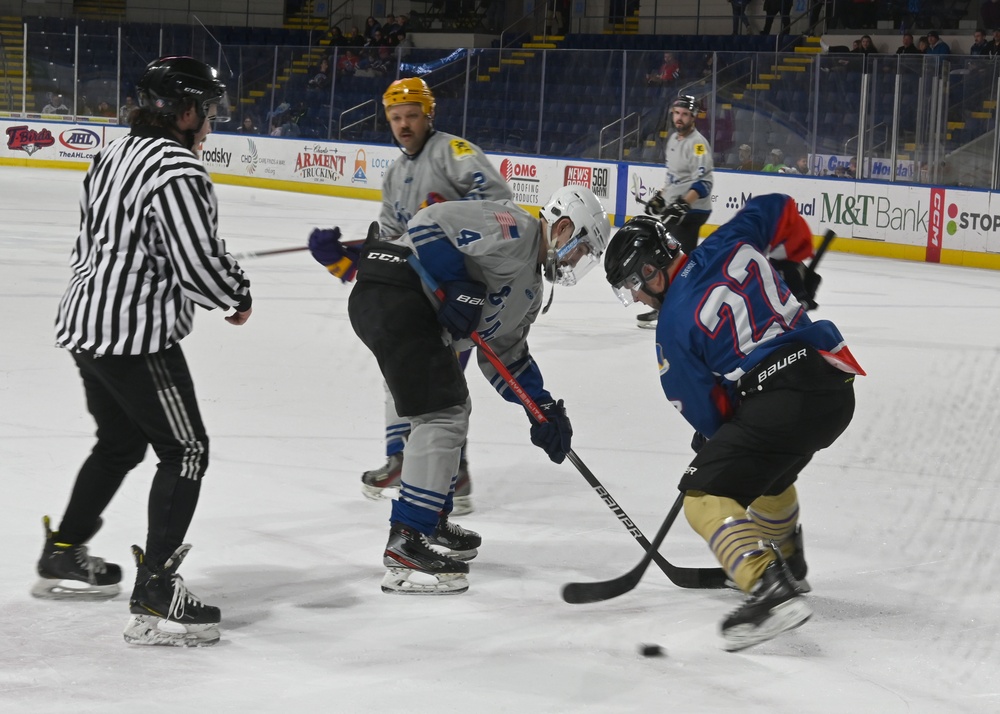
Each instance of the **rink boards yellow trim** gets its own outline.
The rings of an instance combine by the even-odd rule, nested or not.
[[[213,181],[220,184],[233,185],[377,201],[381,201],[381,192],[375,189],[346,186],[304,183],[292,181],[211,173]],[[844,237],[838,237],[829,249],[836,252],[921,262],[926,262],[926,247]],[[1000,254],[984,253],[958,250],[942,249],[940,264],[995,270],[1000,270]],[[90,167],[88,163],[29,159],[0,158],[0,166],[39,168],[85,170]],[[703,227],[701,233],[704,237],[710,234],[719,227],[710,224]],[[539,208],[532,206],[521,206],[537,217]],[[814,244],[818,246],[821,238],[814,235]],[[609,217],[614,225],[614,215]]]

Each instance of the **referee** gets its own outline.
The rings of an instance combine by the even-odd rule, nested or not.
[[[101,526],[101,516],[128,472],[141,462],[149,445],[159,460],[148,500],[148,532],[144,550],[133,545],[138,571],[130,606],[133,616],[124,639],[137,644],[211,644],[218,639],[219,608],[204,605],[188,591],[176,571],[190,546],[182,545],[195,510],[208,461],[209,441],[199,410],[190,373],[179,343],[191,331],[196,306],[235,311],[224,320],[242,326],[251,316],[250,282],[217,233],[217,202],[210,176],[193,151],[210,131],[210,120],[228,121],[229,102],[213,68],[189,57],[164,57],[149,64],[137,85],[140,107],[132,113],[130,134],[109,144],[94,160],[83,182],[80,232],[71,257],[72,277],[60,303],[56,323],[56,343],[70,352],[82,377],[88,409],[97,424],[97,442],[78,475],[58,532],[52,532],[45,517],[46,543],[38,567],[41,579],[32,592],[39,597],[94,599],[116,595],[121,568],[88,555],[85,544]],[[162,632],[155,626],[163,619],[182,625]]]
[[[665,149],[666,178],[664,186],[653,194],[647,204],[646,213],[658,216],[687,255],[697,246],[701,227],[706,223],[712,208],[711,194],[714,164],[709,143],[695,126],[697,102],[693,95],[680,95],[671,103],[670,116],[675,130],[668,138]],[[658,309],[637,316],[638,327],[655,329],[658,317]]]

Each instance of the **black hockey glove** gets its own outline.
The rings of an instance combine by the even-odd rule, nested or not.
[[[667,205],[661,213],[660,220],[666,225],[676,224],[681,223],[690,210],[690,205],[681,199],[678,199],[668,206]]]
[[[660,216],[667,206],[660,190],[656,190],[646,203],[645,211],[645,215]]]
[[[530,432],[531,441],[535,445],[543,449],[554,463],[562,463],[571,448],[572,427],[565,410],[563,400],[537,404],[547,420],[544,424],[533,421]]]
[[[485,303],[486,288],[483,283],[472,281],[452,281],[443,283],[441,287],[445,294],[445,299],[438,311],[437,316],[438,320],[456,340],[467,339],[478,326]]]
[[[817,273],[809,270],[801,263],[788,260],[771,260],[772,264],[792,293],[807,311],[815,309],[819,306],[814,299],[822,278]]]
[[[691,446],[692,449],[696,454],[700,452],[704,445],[708,442],[708,438],[699,432],[696,431],[692,437]]]

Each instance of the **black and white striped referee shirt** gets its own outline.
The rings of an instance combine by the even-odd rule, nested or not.
[[[96,157],[83,182],[80,232],[71,257],[72,278],[59,306],[56,327],[56,343],[67,349],[103,355],[137,355],[159,352],[175,344],[192,330],[195,304],[208,308],[250,308],[249,281],[218,235],[217,202],[210,177],[199,159],[162,129],[134,126],[130,135],[114,141]]]

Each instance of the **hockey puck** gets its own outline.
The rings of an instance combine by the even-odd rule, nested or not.
[[[660,657],[665,655],[663,648],[660,645],[654,644],[643,644],[639,646],[639,653],[645,657]]]

